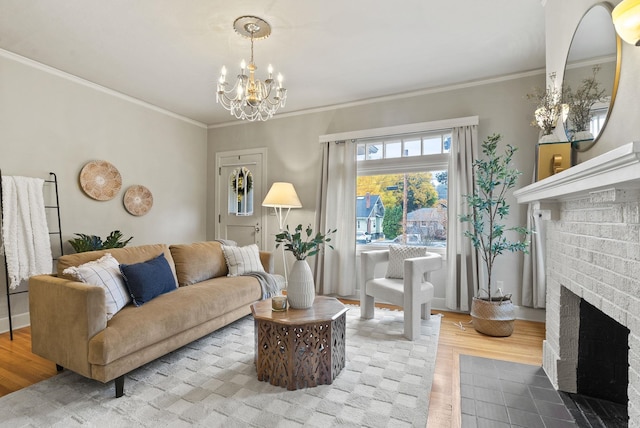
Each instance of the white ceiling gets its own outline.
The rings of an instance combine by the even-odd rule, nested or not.
[[[237,73],[241,59],[249,59],[250,42],[233,31],[232,22],[241,15],[258,15],[272,25],[272,36],[255,42],[255,58],[259,76],[263,78],[269,62],[284,75],[288,96],[287,105],[278,113],[286,113],[444,86],[545,68],[544,11],[540,0],[235,0],[0,0],[0,48],[39,62],[194,120],[209,125],[232,121],[228,112],[215,102],[216,82],[223,64],[232,76]]]

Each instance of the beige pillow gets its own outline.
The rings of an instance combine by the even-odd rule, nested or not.
[[[226,276],[228,272],[225,258],[220,243],[215,241],[210,241],[206,242],[199,242],[188,244],[171,245],[170,249],[175,265],[178,282],[179,286],[184,286],[193,284],[213,278]]]
[[[404,260],[409,258],[422,257],[426,255],[426,247],[415,246],[411,246],[389,245],[389,261],[387,269],[386,278],[392,278],[403,279],[404,273]]]
[[[259,248],[255,243],[244,247],[241,247],[222,245],[223,250],[229,272],[227,276],[235,276],[242,275],[253,272],[265,272],[260,259]]]

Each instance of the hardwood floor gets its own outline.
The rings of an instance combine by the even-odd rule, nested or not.
[[[470,322],[470,316],[466,314],[438,311],[433,310],[433,314],[441,313],[442,315],[437,357],[431,393],[427,427],[460,427],[459,356],[463,354],[536,365],[542,365],[542,345],[545,335],[545,323],[516,320],[514,332],[510,337],[500,338],[486,336],[475,331]]]
[[[470,318],[468,314],[453,313],[433,310],[434,314],[442,313],[441,326],[435,371],[430,400],[428,428],[453,427],[460,427],[459,355],[464,354],[524,363],[540,365],[542,361],[542,343],[545,333],[545,325],[541,323],[516,320],[515,333],[508,338],[493,338],[477,333],[468,322]],[[31,353],[30,330],[28,327],[14,331],[14,341],[10,340],[9,333],[0,334],[0,397],[50,377],[56,374],[55,364]],[[359,302],[348,301],[355,304]]]

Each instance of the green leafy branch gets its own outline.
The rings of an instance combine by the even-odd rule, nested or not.
[[[333,249],[333,245],[327,244],[332,240],[328,236],[336,232],[337,228],[333,230],[329,229],[324,235],[318,232],[314,237],[310,224],[306,229],[303,237],[302,224],[299,224],[295,229],[292,235],[287,224],[286,230],[280,233],[275,235],[277,249],[283,243],[284,249],[293,253],[297,260],[305,260],[306,257],[315,255],[321,250],[322,246],[326,244],[329,248]]]
[[[125,247],[133,238],[133,236],[125,240],[122,240],[123,235],[119,230],[115,230],[108,235],[104,242],[102,240],[99,236],[79,233],[73,234],[79,237],[68,241],[77,253],[106,249]]]

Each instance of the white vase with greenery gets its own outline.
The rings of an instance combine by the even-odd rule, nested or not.
[[[560,141],[553,133],[563,109],[561,103],[562,91],[556,87],[555,80],[556,76],[554,72],[549,75],[550,83],[546,89],[535,88],[533,93],[526,94],[527,99],[531,100],[535,103],[536,107],[534,111],[534,119],[531,123],[531,125],[539,128],[541,135],[538,142],[542,144]]]
[[[291,308],[296,309],[305,309],[312,306],[315,298],[315,287],[312,272],[306,260],[308,256],[316,255],[322,248],[325,244],[330,248],[334,248],[327,242],[331,241],[330,235],[336,232],[336,230],[328,230],[325,235],[318,233],[314,235],[310,224],[303,233],[302,223],[295,228],[293,235],[289,230],[288,224],[285,231],[275,235],[276,239],[276,248],[283,244],[285,250],[293,253],[297,259],[289,273],[287,288],[287,299]]]
[[[518,177],[521,173],[511,165],[512,157],[517,148],[507,144],[504,155],[497,154],[497,147],[501,137],[498,133],[486,138],[481,147],[484,157],[475,161],[473,166],[475,182],[473,194],[463,196],[471,210],[470,214],[460,216],[460,221],[470,223],[471,231],[465,231],[465,236],[469,238],[483,261],[487,272],[487,289],[480,288],[473,300],[471,314],[476,331],[494,336],[507,336],[512,333],[515,316],[515,310],[511,301],[511,294],[503,294],[501,290],[492,289],[493,281],[493,269],[496,258],[506,251],[515,252],[520,251],[527,252],[528,242],[524,239],[531,231],[520,226],[508,227],[503,223],[509,214],[510,206],[506,201],[507,192],[515,186]],[[514,232],[522,236],[523,240],[511,241],[506,236],[508,232]]]

